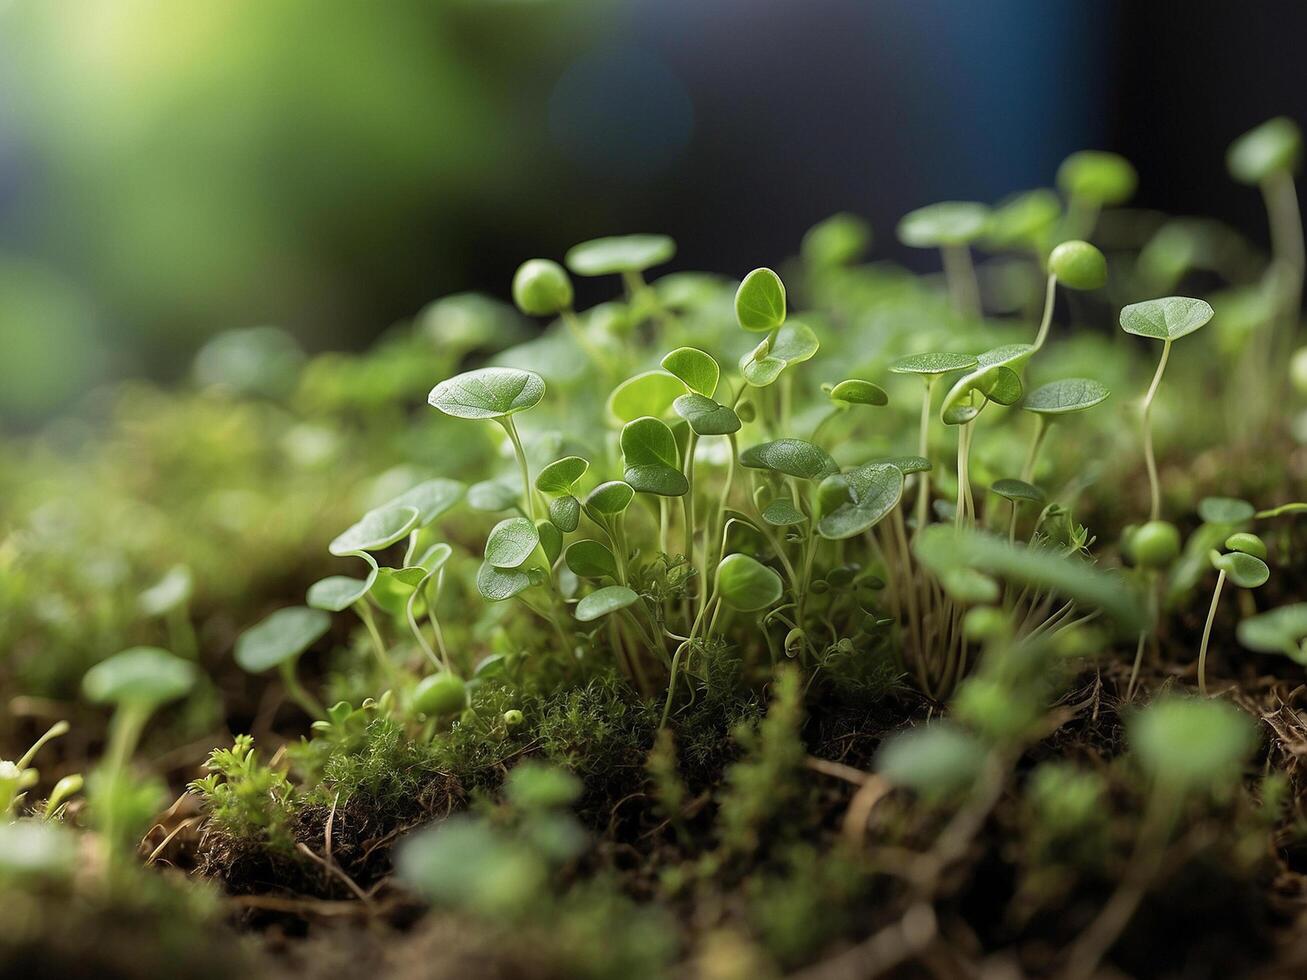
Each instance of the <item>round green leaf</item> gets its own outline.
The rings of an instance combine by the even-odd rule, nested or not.
[[[512,509],[517,505],[521,497],[520,488],[507,478],[498,478],[475,483],[469,487],[467,493],[467,504],[474,510],[491,513]]]
[[[940,799],[964,792],[973,785],[983,765],[985,750],[977,738],[946,722],[936,722],[895,734],[883,744],[876,757],[875,767],[878,773],[894,786],[909,789],[929,799]]]
[[[1198,506],[1198,514],[1206,524],[1231,525],[1238,524],[1253,518],[1255,514],[1255,508],[1251,503],[1237,498],[1215,497],[1202,498]]]
[[[924,375],[928,377],[938,376],[956,371],[976,369],[979,365],[978,358],[972,355],[944,352],[930,352],[903,357],[895,361],[889,369],[892,373]]]
[[[624,459],[624,480],[635,490],[665,496],[680,496],[688,491],[687,479],[680,469],[679,449],[671,429],[659,419],[646,417],[629,422],[622,428],[620,444]]]
[[[1257,535],[1247,532],[1238,532],[1229,536],[1225,541],[1225,545],[1228,550],[1246,553],[1262,560],[1266,560],[1268,552],[1265,542]]]
[[[519,267],[513,278],[512,291],[514,301],[522,313],[533,316],[551,316],[571,307],[573,302],[573,287],[566,271],[558,263],[545,259],[533,259],[525,262]]]
[[[855,379],[848,379],[838,383],[829,391],[829,397],[833,400],[847,403],[874,406],[883,406],[888,404],[888,394],[879,386],[867,381]]]
[[[745,612],[759,611],[772,605],[780,599],[782,592],[782,580],[776,572],[749,556],[737,553],[726,556],[719,564],[716,573],[716,582],[722,601],[733,608]]]
[[[413,708],[422,714],[432,717],[446,717],[459,713],[467,704],[467,691],[465,682],[455,674],[444,671],[423,678],[414,689],[413,700]]]
[[[617,563],[613,554],[609,548],[600,542],[592,539],[582,539],[569,545],[564,554],[564,559],[567,566],[573,573],[582,578],[598,578],[609,577],[614,579],[618,577]]]
[[[1209,322],[1214,314],[1211,306],[1203,300],[1177,296],[1173,296],[1130,305],[1123,308],[1120,314],[1120,325],[1126,333],[1158,340],[1173,341],[1194,332]]]
[[[235,645],[235,660],[242,669],[251,673],[258,673],[296,658],[330,629],[331,617],[322,610],[303,607],[292,607],[277,611],[240,635]]]
[[[850,538],[871,528],[886,516],[899,502],[903,490],[904,472],[889,463],[870,463],[843,474],[851,498],[832,511],[823,515],[818,524],[818,533],[825,538],[835,540]]]
[[[674,240],[666,235],[650,234],[634,234],[630,235],[606,237],[584,242],[572,247],[565,255],[565,264],[574,274],[589,277],[625,273],[636,273],[669,261],[675,256],[676,248]]]
[[[447,415],[465,419],[499,419],[530,408],[540,402],[545,392],[545,383],[540,376],[532,372],[506,367],[488,367],[461,374],[440,383],[430,392],[428,400],[431,405]]]
[[[763,267],[754,270],[744,277],[735,295],[735,310],[738,323],[743,329],[754,332],[770,332],[781,326],[786,318],[786,290],[780,278],[772,269]]]
[[[556,495],[571,494],[576,484],[589,468],[589,462],[582,457],[574,456],[567,456],[549,463],[539,473],[535,481],[536,488],[545,494]]]
[[[443,478],[435,478],[421,483],[395,498],[379,509],[386,510],[391,508],[412,507],[418,511],[416,527],[425,527],[449,510],[461,499],[466,488],[461,482]]]
[[[975,419],[988,402],[992,401],[1002,405],[1010,405],[1019,400],[1023,391],[1019,375],[1005,365],[996,364],[982,367],[958,380],[946,395],[941,407],[941,420],[948,425],[964,424]]]
[[[486,561],[479,567],[476,583],[478,591],[488,601],[495,602],[510,599],[530,587],[532,583],[531,576],[521,568],[499,568]]]
[[[563,543],[563,532],[548,520],[540,520],[535,524],[540,541],[540,545],[550,566],[556,561],[562,551]]]
[[[1042,505],[1046,498],[1044,491],[1038,487],[1024,481],[1013,479],[1002,479],[997,481],[991,486],[991,490],[998,495],[1013,502],[1028,502]]]
[[[815,225],[806,232],[801,241],[800,254],[804,262],[811,267],[826,269],[847,265],[860,259],[870,246],[872,237],[871,229],[864,219],[848,213],[837,213]]]
[[[1247,618],[1239,623],[1237,633],[1240,643],[1247,648],[1255,651],[1269,653],[1282,653],[1299,662],[1307,661],[1307,652],[1300,645],[1307,637],[1307,603],[1293,603]]]
[[[567,533],[575,531],[579,525],[580,503],[577,498],[569,494],[551,500],[548,505],[549,520],[561,531]]]
[[[685,420],[696,434],[702,436],[725,435],[738,431],[741,427],[741,421],[733,410],[697,393],[691,393],[678,396],[673,405],[676,414]]]
[[[417,526],[420,514],[416,507],[387,505],[368,512],[362,519],[334,539],[329,546],[330,554],[341,556],[357,553],[382,550],[401,539]]]
[[[746,467],[771,470],[803,479],[818,480],[839,472],[839,468],[828,454],[816,444],[801,439],[785,438],[751,447],[740,454],[740,462]]]
[[[629,506],[634,497],[635,490],[628,484],[622,481],[608,481],[594,488],[585,498],[584,505],[588,513],[604,516],[613,516],[623,513]]]
[[[995,207],[990,215],[985,234],[986,245],[998,249],[1032,249],[1040,246],[1060,219],[1062,211],[1060,199],[1051,190],[1041,188],[1012,196]]]
[[[578,603],[575,610],[575,618],[582,622],[590,622],[629,606],[638,601],[638,595],[628,587],[614,585],[599,589],[582,598]]]
[[[1223,571],[1232,583],[1242,588],[1258,588],[1267,582],[1270,574],[1269,569],[1265,562],[1252,555],[1237,551],[1225,554],[1213,553],[1210,561],[1218,571]]]
[[[428,577],[427,572],[422,568],[414,566],[399,569],[389,568],[379,569],[371,594],[374,601],[386,612],[395,616],[402,615],[409,598]]]
[[[934,248],[965,245],[977,240],[986,230],[990,213],[988,206],[973,202],[941,202],[914,210],[903,217],[897,227],[898,239],[906,246],[920,248]]]
[[[681,380],[690,391],[710,399],[715,393],[720,377],[720,366],[712,356],[701,350],[689,347],[681,347],[667,354],[661,361],[661,367]]]
[[[762,512],[762,517],[768,524],[781,527],[799,525],[807,522],[808,518],[799,510],[789,498],[779,498],[770,502]]]
[[[615,388],[609,397],[606,408],[609,415],[618,421],[625,423],[644,416],[661,417],[667,414],[676,398],[685,393],[685,384],[675,375],[661,370],[653,370],[637,375],[624,381]]]
[[[1255,185],[1278,173],[1293,173],[1297,171],[1302,149],[1302,136],[1298,124],[1286,117],[1277,117],[1261,124],[1238,138],[1231,144],[1227,156],[1227,166],[1232,176],[1242,183]]]
[[[83,677],[82,690],[87,699],[97,703],[131,704],[151,707],[163,704],[185,695],[195,683],[198,673],[194,665],[162,649],[154,647],[134,647],[116,654],[90,668]]]
[[[1093,204],[1113,206],[1124,203],[1134,194],[1138,179],[1134,167],[1120,155],[1103,151],[1085,150],[1074,153],[1065,159],[1057,171],[1056,182],[1060,190],[1069,197],[1078,198]]]
[[[1127,731],[1130,749],[1148,774],[1157,782],[1180,790],[1215,789],[1237,781],[1245,763],[1257,744],[1256,727],[1248,715],[1224,701],[1169,696],[1157,700],[1129,720]]]
[[[1025,410],[1042,415],[1061,415],[1083,411],[1102,403],[1109,395],[1108,389],[1097,381],[1083,378],[1071,378],[1051,382],[1037,388],[1028,396],[1023,406]]]
[[[1078,290],[1094,290],[1102,287],[1107,282],[1107,269],[1106,260],[1102,252],[1088,242],[1077,240],[1070,240],[1057,245],[1049,256],[1049,271],[1065,286]]]
[[[306,597],[307,604],[314,609],[338,612],[348,608],[361,599],[371,590],[378,576],[378,569],[373,567],[365,580],[344,576],[331,576],[314,583],[309,587]]]
[[[529,518],[516,517],[502,520],[492,528],[487,540],[484,553],[486,562],[501,569],[517,568],[526,562],[540,542],[538,530]]]
[[[188,567],[184,565],[175,565],[154,585],[142,592],[137,599],[137,607],[144,616],[161,616],[187,604],[193,593],[193,577]]]

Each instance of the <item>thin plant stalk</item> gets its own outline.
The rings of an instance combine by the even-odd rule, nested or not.
[[[918,455],[928,460],[928,436],[933,389],[939,376],[931,375],[926,378],[921,412],[918,445]],[[916,525],[914,535],[927,525],[929,504],[929,470],[923,470],[919,475],[919,487],[916,504]]]
[[[1207,697],[1207,689],[1205,672],[1208,647],[1211,633],[1221,593],[1226,577],[1225,570],[1219,572],[1205,624],[1200,647],[1198,662],[1198,680],[1200,696]]]
[[[322,703],[306,690],[298,679],[293,662],[285,660],[279,667],[281,676],[287,697],[315,720],[326,718],[326,713]]]
[[[955,526],[961,529],[964,525],[967,508],[972,499],[969,483],[969,455],[970,451],[972,422],[968,422],[960,426],[958,445],[957,472],[958,484],[958,492],[955,519]]]
[[[1144,452],[1150,487],[1150,520],[1158,520],[1160,516],[1160,488],[1153,444],[1151,421],[1151,408],[1169,358],[1172,342],[1168,340],[1164,342],[1163,349],[1156,371],[1142,404],[1142,423]]]
[[[397,672],[395,666],[388,657],[384,641],[381,636],[375,619],[365,599],[355,602],[355,608],[360,618],[364,623],[371,639],[374,653],[389,681],[393,684],[397,682]]]
[[[1050,329],[1055,305],[1057,277],[1050,273],[1048,277],[1042,317],[1034,345],[1036,352],[1043,347]]]
[[[500,422],[512,443],[521,473],[523,484],[523,491],[530,519],[534,522],[537,518],[537,508],[534,491],[530,479],[528,462],[515,424],[511,416],[506,416],[496,421]]]
[[[940,251],[946,281],[954,309],[959,315],[967,317],[979,317],[982,313],[978,282],[969,247],[965,245],[943,246]]]

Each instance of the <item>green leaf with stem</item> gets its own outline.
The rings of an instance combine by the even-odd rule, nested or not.
[[[539,403],[545,394],[545,384],[542,378],[533,372],[504,367],[488,367],[464,373],[441,382],[429,394],[429,404],[446,414],[457,418],[477,420],[499,420],[530,408]]]
[[[765,443],[745,449],[739,456],[740,463],[748,468],[766,469],[807,480],[820,480],[839,472],[839,467],[825,451],[813,443],[799,439],[786,438]]]
[[[872,528],[897,506],[901,498],[904,482],[904,472],[895,466],[887,463],[870,463],[852,470],[842,475],[851,499],[821,517],[818,523],[818,532],[822,537],[833,540],[841,540],[856,536]]]
[[[832,387],[827,396],[834,401],[850,405],[854,404],[879,407],[889,404],[888,394],[879,386],[867,381],[856,379],[849,379],[840,382]]]
[[[565,264],[575,274],[588,277],[619,274],[641,273],[654,266],[666,263],[674,257],[676,250],[675,241],[668,236],[656,234],[633,234],[595,239],[573,246],[565,255]]]
[[[614,585],[599,589],[583,597],[578,603],[575,609],[575,616],[578,621],[590,622],[626,608],[638,601],[639,595],[627,587]]]
[[[688,393],[678,397],[672,406],[677,414],[687,422],[696,435],[703,436],[728,435],[739,430],[742,424],[734,410],[698,393]]]
[[[1307,602],[1286,605],[1245,619],[1239,623],[1237,630],[1238,639],[1243,646],[1256,652],[1284,654],[1298,663],[1307,665]]]
[[[608,415],[617,422],[624,423],[643,417],[662,417],[668,414],[677,397],[685,393],[685,384],[681,379],[670,373],[662,370],[653,370],[636,375],[620,383],[609,396],[606,407]]]
[[[742,281],[735,295],[735,310],[738,325],[747,331],[769,333],[780,327],[786,320],[786,290],[780,278],[772,269],[763,267],[753,270]]]
[[[576,456],[567,456],[554,461],[543,468],[537,476],[535,483],[537,490],[552,495],[573,494],[576,484],[587,471],[590,464],[584,458]]]
[[[783,589],[782,580],[776,572],[749,556],[736,553],[725,556],[717,567],[715,578],[716,588],[723,602],[737,610],[745,612],[759,611],[779,602]]]
[[[400,506],[386,505],[368,512],[356,523],[332,540],[328,549],[333,556],[345,556],[363,552],[380,551],[392,545],[407,535],[417,526],[420,514],[416,507],[404,505]]]
[[[656,418],[644,417],[627,423],[621,431],[620,444],[624,459],[624,480],[636,491],[665,496],[681,496],[689,490],[687,480],[680,468],[680,455],[674,434],[666,424]]]
[[[569,544],[564,554],[564,560],[567,566],[573,573],[582,578],[598,578],[609,577],[615,580],[619,578],[616,560],[611,550],[601,542],[591,539],[583,539]]]
[[[787,368],[810,359],[819,351],[820,344],[814,332],[803,322],[795,320],[786,324],[758,345],[755,350],[742,356],[738,365],[741,374],[748,384],[755,387],[765,387],[775,382]]]
[[[500,569],[512,569],[523,565],[535,550],[540,541],[538,529],[532,520],[521,517],[506,519],[498,523],[491,531],[486,542],[484,554],[487,562]]]
[[[697,348],[681,347],[667,354],[661,361],[662,368],[682,381],[690,391],[710,400],[715,394],[720,378],[720,366],[712,356]]]

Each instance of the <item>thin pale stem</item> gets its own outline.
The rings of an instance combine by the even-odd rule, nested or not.
[[[1057,280],[1055,275],[1050,273],[1048,277],[1042,318],[1034,344],[1035,350],[1041,349],[1045,342],[1050,329],[1055,305],[1056,289]]]
[[[968,422],[960,426],[958,442],[957,474],[958,484],[958,491],[955,518],[955,526],[960,529],[964,526],[968,503],[971,499],[969,483],[969,466],[970,438],[972,422]]]
[[[1207,697],[1207,689],[1205,672],[1206,660],[1210,637],[1221,593],[1226,577],[1225,571],[1221,570],[1218,576],[1205,624],[1200,647],[1198,662],[1198,679],[1200,696]]]
[[[397,679],[397,670],[387,654],[386,647],[379,630],[377,623],[365,598],[355,603],[356,612],[365,625],[371,639],[374,654],[388,679],[393,685]]]
[[[935,375],[926,376],[921,412],[918,444],[919,454],[922,458],[929,459],[928,437],[933,389],[939,377]],[[925,527],[928,519],[929,501],[929,487],[930,481],[929,470],[924,470],[918,474],[919,486],[916,504],[917,509],[915,534]]]
[[[979,287],[969,247],[965,245],[941,247],[941,256],[946,281],[954,309],[960,316],[976,318],[982,313]]]
[[[515,424],[511,416],[506,416],[499,420],[512,443],[519,466],[523,484],[523,492],[529,516],[533,522],[537,519],[537,507],[534,490],[530,480],[529,468],[525,453]]]
[[[1142,407],[1142,422],[1145,459],[1150,485],[1150,520],[1158,520],[1160,516],[1160,486],[1154,451],[1151,424],[1151,408],[1169,358],[1172,342],[1168,339],[1164,344],[1163,350],[1154,376],[1145,396]]]
[[[321,702],[308,692],[299,681],[295,671],[295,665],[291,660],[280,664],[280,673],[287,697],[315,720],[326,718],[326,712]]]

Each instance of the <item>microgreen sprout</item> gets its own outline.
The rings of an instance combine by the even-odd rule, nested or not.
[[[1155,373],[1143,400],[1141,414],[1145,458],[1150,486],[1150,521],[1160,518],[1161,504],[1160,486],[1153,446],[1151,419],[1152,405],[1166,367],[1172,344],[1177,340],[1199,329],[1211,320],[1213,313],[1211,306],[1202,300],[1175,296],[1126,306],[1122,310],[1120,316],[1121,328],[1127,333],[1163,342],[1163,349]]]
[[[1210,637],[1223,585],[1227,579],[1235,585],[1247,589],[1257,588],[1266,583],[1270,573],[1265,561],[1267,550],[1261,539],[1251,533],[1243,532],[1231,535],[1225,542],[1228,552],[1222,553],[1215,550],[1210,552],[1210,561],[1218,574],[1202,636],[1198,660],[1198,679],[1200,695],[1207,696],[1206,671],[1206,660]]]
[[[1067,157],[1059,167],[1056,177],[1057,186],[1068,200],[1067,213],[1063,230],[1068,238],[1087,238],[1093,233],[1101,208],[1122,205],[1133,196],[1138,182],[1138,176],[1133,166],[1121,156],[1106,151],[1086,150],[1074,153]]]
[[[250,673],[261,673],[275,667],[280,673],[288,696],[315,720],[326,716],[322,704],[304,689],[294,672],[299,657],[330,630],[330,616],[319,608],[291,607],[273,613],[238,636],[235,649],[235,660],[241,668]]]
[[[1054,248],[1049,256],[1045,301],[1042,317],[1034,345],[1037,350],[1043,347],[1048,335],[1052,320],[1058,283],[1075,290],[1092,290],[1100,288],[1106,283],[1107,275],[1106,261],[1102,253],[1088,242],[1078,240],[1064,241]]]
[[[912,211],[900,220],[897,230],[899,241],[911,248],[939,248],[950,295],[956,312],[965,316],[979,316],[981,312],[980,293],[969,247],[981,238],[987,230],[990,211],[985,205],[972,202],[941,202]]]

